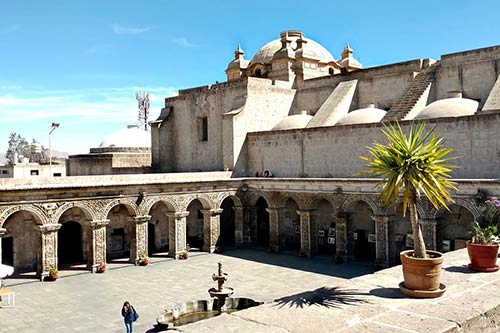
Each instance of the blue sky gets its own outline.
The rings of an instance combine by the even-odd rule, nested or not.
[[[137,117],[134,91],[145,90],[152,93],[152,119],[158,115],[165,97],[174,95],[178,89],[225,81],[225,69],[238,42],[250,58],[264,44],[279,37],[280,30],[298,29],[324,46],[338,59],[346,41],[355,51],[354,56],[367,67],[420,58],[438,58],[443,54],[500,44],[500,1],[287,1],[283,0],[225,1],[169,1],[165,0],[133,1],[22,0],[6,1],[1,3],[0,41],[0,152],[6,152],[8,133],[17,131],[28,139],[35,138],[47,147],[51,122],[58,122],[62,124],[53,134],[52,149],[74,153],[84,153],[99,144],[105,136],[135,122]]]

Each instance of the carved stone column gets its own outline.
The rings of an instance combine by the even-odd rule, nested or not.
[[[147,223],[151,220],[151,216],[147,215],[142,216],[137,216],[133,218],[135,223],[135,238],[131,240],[130,253],[130,261],[136,265],[138,265],[139,261],[139,257],[143,254],[147,255],[148,243],[147,245],[148,237],[148,227]]]
[[[186,218],[189,214],[189,211],[184,211],[182,212],[168,213],[166,214],[169,219],[168,223],[169,229],[169,251],[168,253],[169,257],[173,257],[173,258],[178,260],[183,251],[185,251],[187,242],[186,237]]]
[[[6,235],[7,233],[7,229],[3,228],[0,228],[0,264],[2,264],[2,237]]]
[[[240,245],[242,244],[244,239],[243,234],[244,236],[243,217],[243,207],[235,206],[232,208],[234,212],[235,233],[235,245]]]
[[[41,234],[41,241],[40,258],[37,271],[42,281],[49,274],[49,270],[54,267],[57,268],[58,264],[57,251],[57,231],[61,228],[61,224],[47,224],[39,226]]]
[[[376,245],[376,252],[375,265],[379,267],[389,267],[389,258],[388,235],[388,227],[389,217],[384,215],[376,215],[371,217],[375,223]]]
[[[283,232],[283,227],[284,227],[282,219],[284,214],[283,213],[283,208],[268,208],[266,209],[269,214],[269,219],[270,239],[270,243],[269,247],[272,252],[278,252],[283,246],[280,236]]]
[[[220,235],[220,215],[224,209],[217,209],[201,210],[204,216],[204,241],[203,250],[212,253],[215,251],[216,245]]]
[[[257,242],[258,227],[257,224],[257,207],[245,206],[241,208],[243,208],[243,242],[248,243]]]
[[[296,211],[300,218],[300,250],[302,255],[309,257],[311,257],[312,240],[311,233],[311,215],[309,210],[298,210]]]
[[[336,240],[335,238],[336,252],[336,261],[339,263],[345,261],[348,254],[347,245],[348,245],[347,234],[347,221],[348,215],[344,213],[333,214],[335,222]]]
[[[91,230],[91,239],[92,245],[88,263],[89,269],[91,269],[92,273],[96,272],[101,262],[106,263],[106,250],[107,240],[106,231],[106,227],[110,222],[110,220],[95,220],[90,222]]]
[[[436,250],[437,246],[436,235],[436,226],[437,222],[436,219],[420,219],[419,222],[421,226],[424,240],[427,249],[432,250]]]

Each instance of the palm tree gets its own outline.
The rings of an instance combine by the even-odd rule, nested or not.
[[[447,208],[446,202],[453,202],[448,190],[451,189],[456,190],[455,183],[449,180],[449,172],[455,167],[445,163],[452,158],[445,158],[453,149],[442,147],[445,139],[432,135],[435,127],[425,134],[424,131],[425,123],[411,123],[408,136],[404,134],[398,122],[396,126],[390,125],[384,125],[383,133],[390,142],[386,146],[375,142],[373,147],[367,147],[371,157],[360,157],[368,162],[367,170],[361,173],[372,176],[384,178],[377,184],[381,189],[379,200],[383,201],[385,208],[397,201],[402,192],[403,217],[409,208],[414,244],[414,256],[418,258],[427,258],[426,249],[418,219],[417,208],[417,202],[422,191],[436,209],[440,206]]]

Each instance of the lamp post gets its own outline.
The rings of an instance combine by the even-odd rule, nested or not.
[[[51,129],[49,133],[49,167],[50,177],[52,177],[52,159],[51,142],[51,135],[54,130],[60,126],[60,124],[59,123],[55,123],[53,122],[51,126]]]

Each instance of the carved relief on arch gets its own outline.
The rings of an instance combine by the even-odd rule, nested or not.
[[[311,203],[311,209],[316,209],[321,201],[327,201],[335,212],[339,211],[346,197],[344,194],[330,193],[317,193],[313,195],[313,199]]]
[[[472,215],[475,221],[478,221],[485,209],[485,207],[478,207],[476,204],[475,200],[470,198],[453,198],[455,202],[456,205],[463,207],[469,211]],[[434,218],[436,218],[445,211],[445,208],[441,207],[439,209],[435,211],[434,216]]]
[[[0,227],[2,227],[9,216],[17,212],[22,211],[26,211],[32,214],[37,224],[50,224],[50,219],[43,210],[38,207],[34,205],[17,205],[13,206],[4,206],[0,207]]]
[[[162,195],[164,196],[150,196],[146,198],[146,199],[142,201],[138,208],[138,210],[141,216],[145,216],[149,214],[151,210],[154,205],[160,202],[164,203],[167,206],[168,210],[173,212],[178,211],[176,203],[172,198],[173,197]]]
[[[107,217],[112,208],[120,204],[126,206],[132,216],[136,216],[140,214],[139,213],[137,205],[133,200],[126,198],[120,198],[118,199],[114,199],[110,201],[107,202],[102,212],[101,218],[99,218],[103,220],[108,218]]]
[[[268,193],[259,190],[255,190],[253,189],[251,190],[246,191],[248,192],[243,192],[245,193],[242,199],[243,203],[247,206],[248,206],[252,207],[256,205],[258,199],[262,197],[266,202],[269,207],[271,203],[270,197],[269,199]]]
[[[242,200],[236,195],[236,191],[232,191],[230,192],[219,192],[218,195],[213,197],[213,202],[215,202],[215,209],[220,208],[223,202],[226,198],[231,198],[235,207],[241,207],[242,205]]]
[[[200,202],[204,210],[205,209],[213,209],[211,201],[209,196],[205,194],[197,193],[193,194],[191,194],[185,195],[182,201],[182,205],[179,205],[179,209],[182,211],[187,211],[187,209],[191,202],[196,199]]]
[[[297,204],[297,205],[300,210],[307,210],[311,209],[312,204],[314,200],[314,195],[313,193],[301,192],[286,192],[281,194],[287,198],[284,202],[285,204],[288,198],[292,198]]]
[[[54,214],[52,218],[53,219],[53,223],[58,223],[62,215],[68,210],[72,208],[79,208],[85,214],[86,218],[90,221],[96,220],[98,219],[97,212],[93,211],[92,207],[86,202],[80,201],[76,202],[67,202],[58,207]]]
[[[366,195],[359,195],[355,194],[357,195],[348,195],[347,199],[344,201],[341,207],[341,211],[343,212],[347,211],[348,207],[353,203],[357,202],[358,201],[362,201],[369,205],[374,215],[384,215],[385,213],[376,203],[372,198]]]

